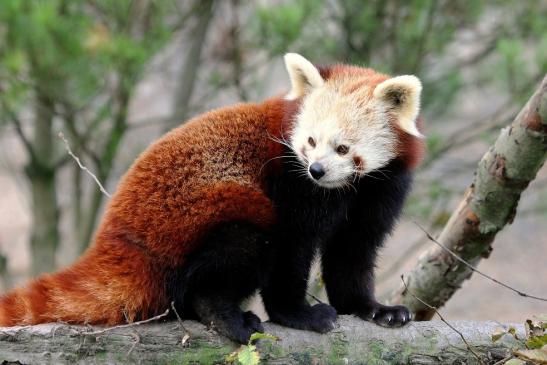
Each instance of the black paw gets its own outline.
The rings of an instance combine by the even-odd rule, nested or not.
[[[251,311],[248,311],[243,313],[244,325],[247,329],[251,330],[251,334],[258,332],[263,333],[264,331],[260,318]]]
[[[364,311],[358,313],[359,316],[364,319],[385,327],[400,327],[411,321],[411,312],[404,306],[396,305],[398,306],[386,306],[378,303],[374,303]]]
[[[326,333],[333,329],[334,329],[337,316],[336,310],[332,306],[322,303],[313,306],[305,305],[290,309],[281,311],[273,309],[267,310],[271,321],[289,327],[305,330],[309,330],[321,333]]]
[[[260,318],[250,311],[245,312],[241,312],[226,318],[222,321],[213,322],[213,327],[220,333],[234,341],[244,344],[248,343],[252,334],[256,332],[265,332],[260,319]]]

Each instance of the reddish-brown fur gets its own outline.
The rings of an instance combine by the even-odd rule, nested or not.
[[[397,126],[392,119],[392,125],[398,136],[397,156],[402,160],[409,170],[414,170],[422,160],[425,152],[425,140],[417,138],[403,131]],[[422,131],[422,118],[418,116],[417,125],[419,130]]]
[[[280,99],[272,99],[261,104],[246,104],[209,112],[172,131],[155,143],[140,156],[122,180],[109,203],[102,221],[96,233],[93,246],[73,265],[55,274],[46,274],[24,287],[15,290],[0,299],[0,325],[32,324],[60,320],[68,322],[113,324],[149,317],[165,310],[170,305],[163,286],[168,269],[184,263],[185,255],[195,249],[202,235],[220,222],[235,220],[248,221],[261,226],[269,225],[274,219],[271,202],[264,194],[264,178],[275,164],[267,161],[281,153],[281,145],[271,139],[279,137],[284,116],[291,103]]]
[[[184,263],[186,255],[196,249],[202,236],[219,223],[229,221],[247,221],[260,226],[269,226],[275,219],[272,203],[265,194],[266,179],[280,162],[274,159],[283,152],[283,146],[273,139],[286,137],[291,127],[290,123],[299,106],[299,101],[287,101],[276,97],[259,104],[243,104],[207,113],[170,132],[145,151],[136,161],[121,181],[116,192],[110,201],[94,239],[94,243],[75,264],[57,273],[44,275],[25,286],[16,289],[0,298],[0,326],[33,324],[56,321],[111,325],[150,317],[164,311],[170,305],[164,284],[169,270]],[[412,169],[419,162],[423,149],[423,141],[399,131],[400,140],[399,155]],[[367,69],[338,65],[321,71],[324,77],[348,76],[366,73],[370,77],[366,86],[370,88],[388,77]],[[365,85],[351,85],[357,88]]]

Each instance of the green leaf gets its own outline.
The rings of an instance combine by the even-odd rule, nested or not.
[[[536,349],[541,348],[546,345],[547,345],[547,333],[543,335],[530,337],[530,338],[526,340],[525,345],[526,343],[527,348],[532,349]]]
[[[248,346],[243,346],[241,350],[238,352],[237,359],[241,365],[258,365],[260,360],[259,354],[254,345],[246,345]]]
[[[276,341],[279,339],[278,337],[270,334],[256,332],[252,334],[250,338],[250,342],[251,342],[262,339],[267,339],[271,340]]]

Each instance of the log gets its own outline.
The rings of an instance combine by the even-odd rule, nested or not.
[[[510,125],[502,130],[496,142],[482,158],[478,165],[473,182],[464,195],[462,200],[442,231],[437,241],[466,261],[474,266],[490,254],[496,234],[514,219],[521,194],[535,177],[547,158],[547,75],[532,97]],[[471,275],[473,271],[441,247],[434,246],[421,254],[417,264],[405,278],[409,291],[402,285],[392,294],[389,301],[393,304],[404,304],[414,312],[417,320],[431,319],[434,314],[433,310],[414,298],[412,294],[436,308],[442,307]]]
[[[241,347],[195,321],[175,322],[171,321],[130,327],[114,328],[102,332],[96,327],[75,326],[61,323],[5,328],[0,328],[0,363],[45,364],[198,364],[226,363],[227,356]],[[305,331],[295,330],[265,322],[265,332],[278,336],[279,340],[259,340],[257,345],[260,358],[264,363],[281,364],[430,364],[480,363],[466,347],[459,334],[440,321],[412,322],[405,327],[396,329],[384,328],[351,316],[340,316],[337,326],[333,331],[324,335]],[[453,326],[459,330],[485,363],[493,363],[510,355],[515,348],[522,348],[522,343],[509,334],[493,343],[491,336],[502,324],[492,322],[452,321]],[[515,325],[518,338],[524,338],[523,326]]]

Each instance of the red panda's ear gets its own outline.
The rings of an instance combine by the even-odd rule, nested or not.
[[[289,101],[303,96],[313,89],[323,85],[324,81],[316,67],[309,61],[300,55],[295,53],[287,53],[284,57],[285,63],[290,79],[292,88],[290,92],[286,97]]]
[[[422,86],[421,82],[416,76],[410,75],[405,75],[389,79],[377,85],[373,93],[374,97],[379,99],[388,104],[391,109],[395,111],[398,117],[398,125],[406,132],[417,137],[423,137],[416,125],[416,121],[420,111],[420,101]]]

